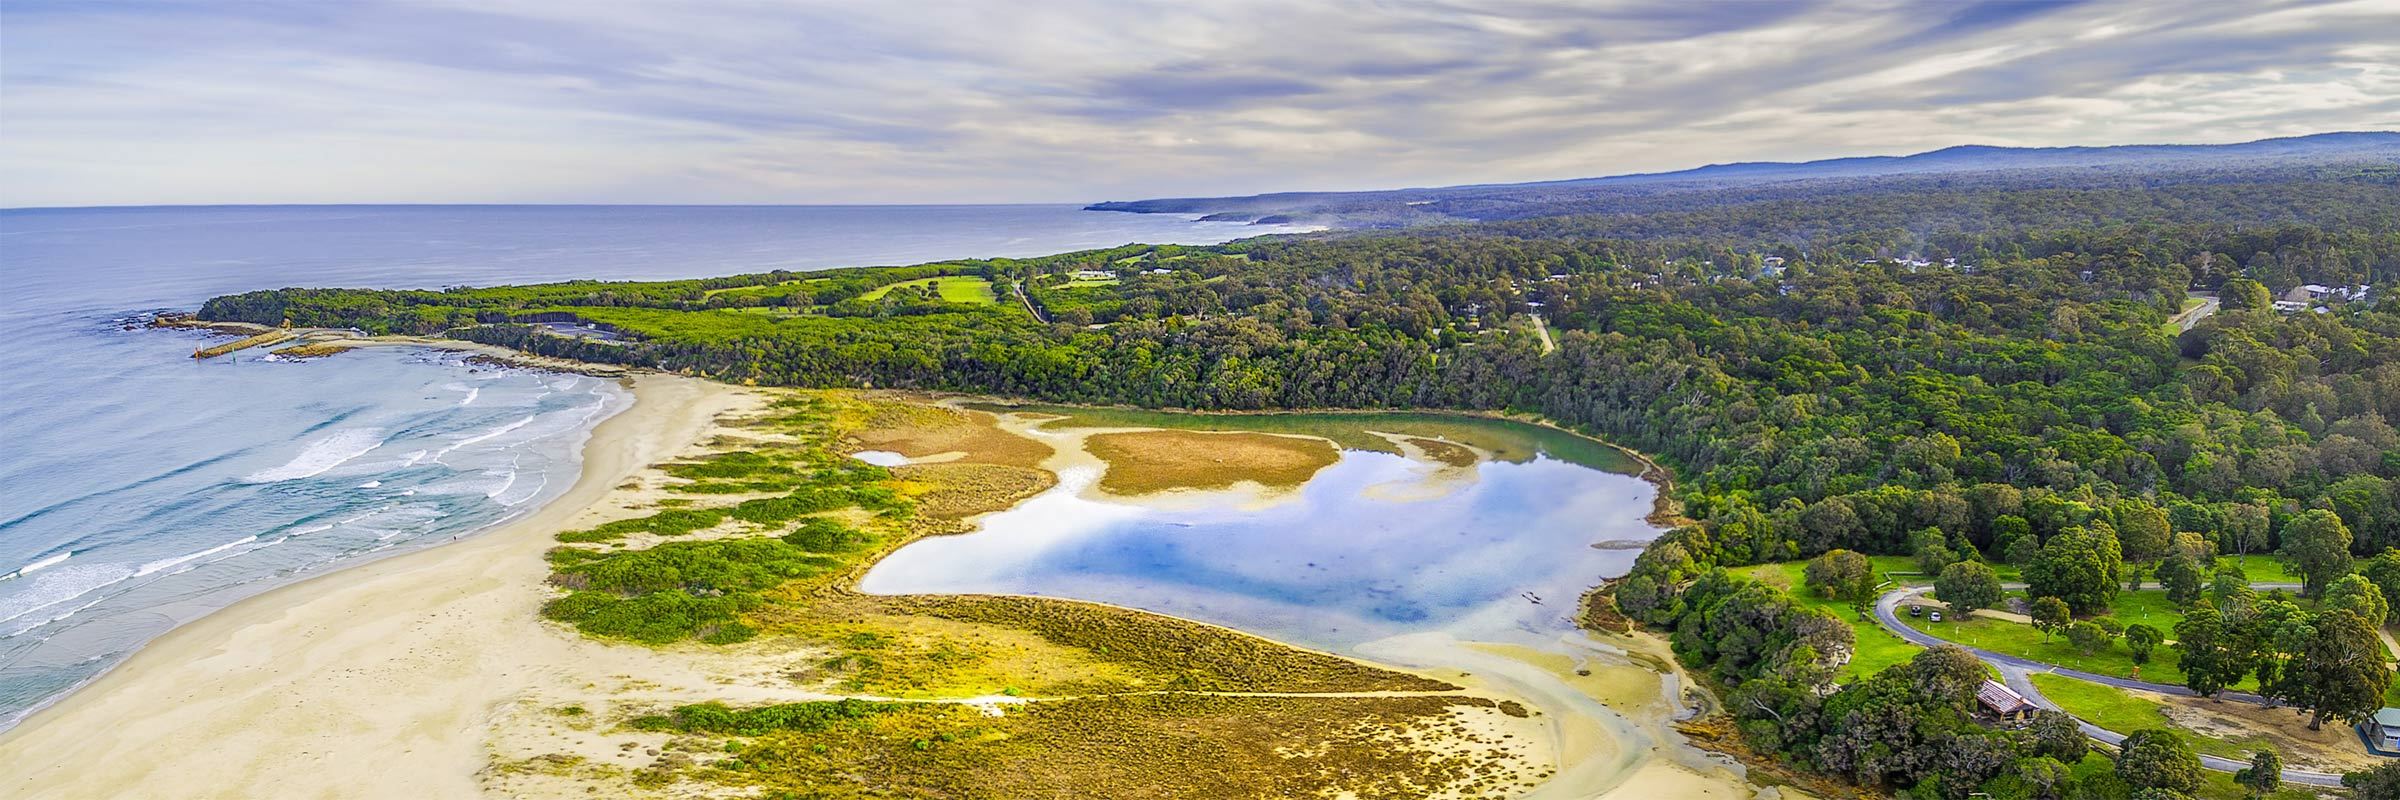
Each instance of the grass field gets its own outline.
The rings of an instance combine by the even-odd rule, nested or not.
[[[971,276],[944,276],[896,283],[878,287],[860,296],[864,301],[880,299],[896,289],[904,287],[935,286],[940,299],[947,302],[978,304],[993,304],[997,302],[997,296],[989,280],[981,277]]]
[[[2184,734],[2196,752],[2245,760],[2260,748],[2272,748],[2272,743],[2263,737],[2233,741],[2202,735],[2174,725],[2160,703],[2114,687],[2100,685],[2057,675],[2036,673],[2028,676],[2040,692],[2069,713],[2108,730],[2123,734],[2148,728],[2171,727]]]
[[[2062,633],[2045,640],[2043,634],[2029,625],[1979,616],[1964,621],[1956,620],[1934,623],[1920,619],[1905,619],[1904,623],[1929,634],[1950,641],[2092,673],[2117,677],[2136,677],[2135,664],[2121,639],[2088,655],[2074,648]],[[2179,686],[2186,679],[2176,664],[2172,646],[2163,644],[2154,650],[2149,663],[2139,665],[2138,680]],[[2245,691],[2256,691],[2256,678],[2252,676],[2230,688]],[[2160,629],[2172,637],[2172,623]]]
[[[1847,603],[1823,598],[1806,588],[1804,580],[1804,562],[1782,562],[1753,566],[1742,571],[1748,576],[1784,590],[1802,605],[1822,609],[1849,624],[1854,631],[1856,651],[1840,678],[1845,682],[1861,678],[1914,657],[1922,648],[1888,631]],[[1894,557],[1874,557],[1879,574],[1889,568],[1914,570],[1913,560]]]

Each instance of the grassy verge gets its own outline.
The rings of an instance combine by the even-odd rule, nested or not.
[[[1944,640],[2091,673],[2180,686],[2185,680],[2171,645],[2157,647],[2148,663],[2136,665],[2121,639],[2087,655],[2071,645],[2063,634],[2047,637],[2027,624],[1982,617],[1936,623],[1919,619],[1903,619],[1903,623]],[[2256,691],[2256,677],[2247,677],[2230,689]],[[2172,637],[2172,620],[2164,624],[2152,623]]]
[[[2042,694],[2067,712],[2095,725],[2122,734],[2150,728],[2173,727],[2190,742],[2196,752],[2236,759],[2246,759],[2259,749],[2271,749],[2273,744],[2263,737],[2228,740],[2203,735],[2175,725],[2165,713],[2163,704],[2124,690],[2052,674],[2038,673],[2028,676]]]

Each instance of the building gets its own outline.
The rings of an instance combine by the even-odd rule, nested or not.
[[[1102,270],[1084,269],[1071,273],[1071,278],[1078,280],[1107,280],[1117,278],[1116,273]]]
[[[2358,730],[2371,747],[2387,752],[2400,751],[2400,708],[2384,707],[2367,720],[2358,724]]]
[[[2021,721],[2027,719],[2038,708],[2030,700],[2001,683],[1986,679],[1978,691],[1977,700],[1985,711],[2005,721]]]

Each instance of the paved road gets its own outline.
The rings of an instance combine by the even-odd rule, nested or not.
[[[2032,672],[2050,672],[2099,684],[2165,694],[2194,697],[2199,695],[2185,686],[2151,682],[2086,672],[1997,652],[1985,650],[1961,643],[1939,638],[1902,623],[1895,612],[1898,604],[1909,597],[1929,591],[1931,587],[1907,587],[1888,592],[1878,599],[1874,611],[1880,624],[1903,638],[1920,645],[1930,647],[1946,644],[1957,645],[1996,665],[2017,667]],[[2280,705],[2264,697],[2246,692],[2222,691],[2216,697],[2270,707]]]
[[[1023,290],[1022,283],[1012,282],[1010,285],[1012,293],[1019,299],[1024,308],[1039,322],[1047,323],[1051,321],[1045,316],[1043,312],[1031,303],[1029,298]]]
[[[2190,292],[2189,297],[2201,300],[2201,305],[2175,315],[2170,320],[2179,324],[2181,331],[2190,331],[2203,319],[2215,313],[2220,309],[2221,303],[2218,295],[2212,293]]]
[[[2134,680],[2090,673],[1983,649],[1933,636],[1902,623],[1895,612],[1898,605],[1908,598],[1929,591],[1931,587],[1904,587],[1886,593],[1878,598],[1873,610],[1879,625],[1910,642],[1929,647],[1948,645],[1960,647],[1997,668],[2008,686],[2043,708],[2064,711],[2036,689],[2028,677],[2031,673],[2046,672],[2116,687],[2185,696],[2198,696],[2187,687]],[[2341,786],[2341,775],[2285,768],[2282,779],[2290,783],[2332,787]],[[2111,745],[2120,745],[2126,736],[2078,719],[2078,724],[2087,736]],[[2203,766],[2216,771],[2231,772],[2248,767],[2246,762],[2215,756],[2201,755]],[[2256,694],[2227,691],[2217,697],[2273,707],[2274,703]]]

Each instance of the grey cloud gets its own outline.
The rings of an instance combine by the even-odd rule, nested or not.
[[[0,205],[236,201],[407,201],[784,202],[1032,201],[1563,178],[1731,161],[1873,154],[1965,143],[2058,144],[2194,140],[2394,125],[2400,53],[2375,35],[2400,26],[2400,11],[2313,1],[2163,7],[2112,2],[1546,2],[1542,0],[1327,0],[1313,3],[1062,0],[1037,6],[934,1],[920,4],[706,0],[664,5],[512,0],[103,4],[22,0],[0,6],[0,94]],[[2213,108],[2237,124],[2194,129],[2188,108]],[[2064,126],[2052,118],[2061,104],[2093,113]]]

